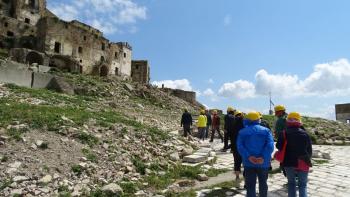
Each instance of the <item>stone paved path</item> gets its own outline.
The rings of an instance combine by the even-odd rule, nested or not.
[[[314,145],[313,148],[322,152],[330,153],[331,159],[328,163],[319,164],[315,164],[309,176],[308,190],[309,196],[314,197],[350,197],[350,146],[318,146]],[[271,175],[268,180],[269,190],[269,197],[287,197],[286,178],[280,173],[277,174]],[[213,167],[232,169],[233,163],[232,154],[228,152],[223,154],[218,153],[217,164]],[[242,181],[239,188],[234,188],[230,191],[227,191],[225,196],[245,196],[245,190],[242,190],[243,186],[243,181]],[[207,196],[212,196],[213,190],[204,189],[198,192],[198,196],[204,197]],[[223,145],[215,141],[214,144],[211,144],[211,148],[218,151]],[[229,172],[226,176],[230,176]],[[228,180],[223,178],[220,180]],[[220,190],[220,188],[216,188],[216,190]],[[234,176],[232,176],[232,182]]]

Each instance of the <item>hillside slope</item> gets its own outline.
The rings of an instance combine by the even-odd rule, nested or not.
[[[45,90],[39,90],[24,88],[8,84],[0,84],[0,196],[22,195],[33,196],[106,196],[118,193],[123,189],[125,196],[132,195],[140,189],[150,192],[155,192],[160,189],[164,189],[175,180],[163,178],[171,172],[174,178],[179,172],[187,170],[169,159],[171,154],[191,151],[195,144],[175,135],[171,135],[170,131],[178,130],[183,107],[192,111],[196,110],[192,105],[178,98],[170,96],[156,88],[139,86],[114,79],[105,79],[86,76],[60,73],[61,77],[72,84],[80,95],[67,95]]]

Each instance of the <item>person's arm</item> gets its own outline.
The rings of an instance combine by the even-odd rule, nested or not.
[[[283,136],[285,131],[281,132],[278,134],[278,136],[276,146],[276,147],[278,150],[282,150],[283,145],[284,141],[284,136]]]
[[[250,157],[250,154],[244,145],[244,135],[241,134],[244,132],[240,132],[238,135],[237,140],[237,149],[239,153],[242,157],[242,158],[247,159]]]
[[[266,143],[265,144],[262,155],[263,155],[263,158],[271,158],[271,155],[274,149],[274,142],[273,137],[270,130],[267,129]]]
[[[183,126],[184,120],[184,115],[183,113],[181,120],[181,128]]]

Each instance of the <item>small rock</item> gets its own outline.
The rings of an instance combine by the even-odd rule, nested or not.
[[[187,147],[183,149],[181,153],[181,155],[182,157],[187,156],[192,154],[193,150],[193,148],[191,147]]]
[[[124,85],[127,90],[132,91],[135,89],[132,87],[133,86],[127,83],[124,84]]]
[[[322,158],[329,160],[331,159],[330,153],[322,153]]]
[[[51,175],[47,175],[43,177],[39,180],[39,183],[43,183],[46,184],[51,182],[52,180],[52,176]]]
[[[29,180],[29,178],[24,176],[17,176],[13,178],[13,181],[16,182],[21,182]]]
[[[205,181],[209,180],[209,177],[207,175],[203,174],[198,174],[197,179],[200,181]]]
[[[44,142],[41,140],[37,140],[35,143],[36,146],[38,147],[42,146]]]
[[[175,161],[174,162],[181,160],[180,159],[178,152],[173,152],[175,153],[170,154],[170,156],[169,156],[171,161]]]
[[[103,187],[102,186],[102,191],[107,192],[111,192],[109,193],[121,195],[123,192],[122,188],[118,185],[114,183],[112,183],[107,185]]]
[[[8,167],[12,168],[16,168],[16,169],[20,167],[22,164],[22,163],[17,161],[8,165],[10,166]]]
[[[15,189],[11,191],[11,196],[20,195],[24,194],[23,193],[23,189]]]
[[[109,146],[107,143],[104,143],[103,146],[104,149],[108,150]]]

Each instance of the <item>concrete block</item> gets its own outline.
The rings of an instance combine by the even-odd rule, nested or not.
[[[47,66],[40,65],[38,66],[39,68],[39,72],[42,73],[46,73],[50,71],[51,69],[51,67]]]
[[[47,88],[50,84],[52,80],[54,77],[52,75],[40,73],[34,73],[33,86],[32,88],[39,89]]]
[[[207,160],[207,156],[199,155],[187,155],[189,156],[185,156],[183,159],[183,162],[194,163],[198,163],[203,162]]]
[[[15,66],[13,68],[12,64],[5,63],[5,64],[0,67],[0,82],[7,83],[12,83],[18,85],[18,86],[31,87],[32,77],[32,72],[27,70],[21,69]]]

